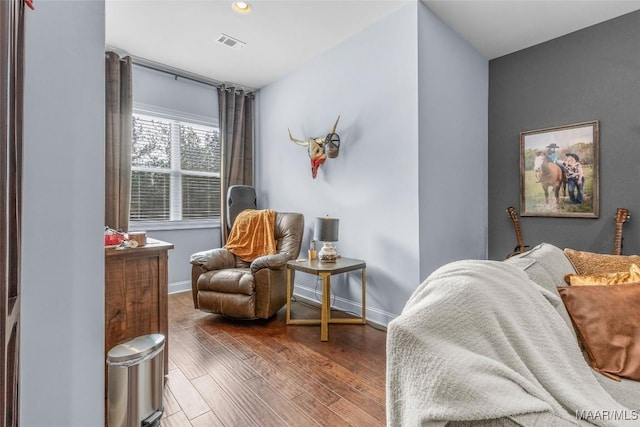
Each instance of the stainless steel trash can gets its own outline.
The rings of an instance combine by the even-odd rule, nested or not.
[[[164,376],[164,355],[165,337],[161,334],[151,334],[138,337],[117,345],[110,350],[107,355],[108,375],[108,401],[107,418],[109,427],[152,427],[159,426],[163,410],[162,400]]]

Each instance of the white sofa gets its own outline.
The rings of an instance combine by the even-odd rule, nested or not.
[[[454,262],[438,269],[418,287],[407,303],[402,314],[389,324],[387,338],[387,426],[546,426],[593,425],[640,425],[640,383],[632,380],[615,381],[596,372],[589,366],[580,349],[573,326],[556,288],[564,283],[564,276],[576,272],[562,250],[550,244],[543,243],[527,252],[504,261],[471,260]]]

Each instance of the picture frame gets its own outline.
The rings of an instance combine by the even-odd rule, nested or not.
[[[591,121],[527,131],[520,132],[520,190],[521,216],[599,218],[599,120]]]

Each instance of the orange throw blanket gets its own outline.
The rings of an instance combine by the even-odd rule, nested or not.
[[[258,210],[248,209],[241,212],[236,218],[226,244],[224,248],[230,251],[244,261],[251,262],[261,256],[276,254],[276,246],[274,233],[275,227],[275,210]]]

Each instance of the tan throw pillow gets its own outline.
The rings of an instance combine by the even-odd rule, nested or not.
[[[632,264],[628,272],[604,273],[579,275],[581,274],[569,274],[564,277],[565,282],[571,286],[587,286],[610,285],[614,285],[634,283],[640,283],[640,268],[636,264]]]
[[[624,285],[563,287],[558,287],[559,292],[584,346],[589,358],[592,368],[606,376],[617,381],[622,377],[640,381],[640,284],[628,284]]]
[[[640,266],[640,256],[636,255],[625,256],[623,255],[614,255],[600,254],[589,252],[575,250],[567,248],[563,251],[572,264],[577,274],[615,273],[628,271],[632,263]]]

